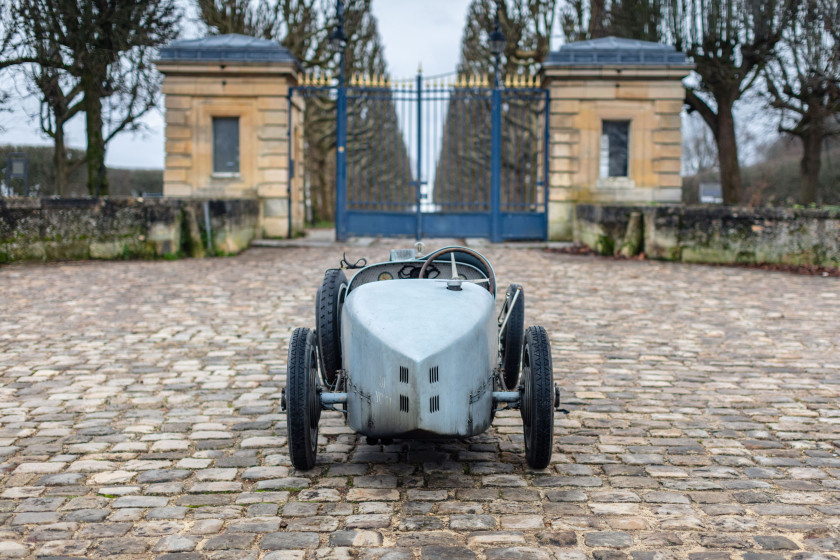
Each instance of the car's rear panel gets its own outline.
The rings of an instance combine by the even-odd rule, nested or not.
[[[496,354],[496,330],[493,297],[484,287],[465,282],[460,290],[449,290],[445,281],[412,279],[380,281],[362,285],[350,292],[343,306],[341,318],[343,362],[348,381],[347,421],[352,429],[367,436],[382,437],[455,437],[476,435],[486,430],[491,422],[493,368]]]

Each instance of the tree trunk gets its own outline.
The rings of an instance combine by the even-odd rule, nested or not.
[[[824,136],[822,131],[819,126],[810,125],[806,127],[805,131],[801,136],[803,143],[803,155],[800,163],[801,173],[801,185],[800,202],[804,205],[808,205],[817,202],[818,196],[819,176],[821,164],[821,152]]]
[[[742,190],[733,112],[733,100],[716,98],[718,107],[717,118],[717,131],[716,138],[718,149],[723,200],[724,204],[737,205],[741,200]]]
[[[103,127],[101,98],[98,92],[99,89],[95,78],[84,85],[84,106],[86,118],[86,127],[87,147],[86,151],[88,175],[87,182],[88,191],[91,196],[108,196],[109,188],[105,167],[105,144],[103,134]]]
[[[64,121],[56,114],[55,121],[54,148],[53,161],[55,176],[55,193],[60,197],[65,197],[67,193],[68,174],[66,152],[66,147],[64,139]]]

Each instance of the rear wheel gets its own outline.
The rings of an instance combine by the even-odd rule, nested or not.
[[[326,272],[322,283],[317,292],[316,299],[316,330],[324,383],[329,386],[334,385],[337,377],[337,371],[342,368],[342,360],[340,334],[340,315],[347,286],[347,280],[342,270],[338,269],[331,269]]]
[[[509,390],[513,390],[516,386],[519,377],[524,333],[524,310],[525,306],[524,291],[520,285],[512,284],[507,289],[502,312],[502,318],[512,309],[508,320],[503,331],[500,336],[501,344],[501,353],[505,384]],[[519,296],[515,297],[518,290]]]
[[[531,468],[540,469],[548,466],[552,455],[554,414],[553,405],[554,398],[552,365],[549,340],[545,329],[540,326],[532,326],[525,330],[525,340],[522,355],[522,378],[520,387],[521,397],[521,413],[523,422],[526,460]]]
[[[307,328],[298,328],[293,332],[289,349],[287,377],[287,424],[289,452],[293,466],[301,470],[311,469],[315,463],[317,448],[318,424],[320,417],[320,407],[317,353],[314,334]]]

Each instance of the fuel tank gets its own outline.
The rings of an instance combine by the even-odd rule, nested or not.
[[[497,326],[495,322],[494,299],[484,287],[464,281],[460,290],[448,289],[445,281],[425,279],[402,279],[367,283],[351,291],[344,302],[341,319],[343,364],[347,377],[347,422],[352,429],[366,436],[412,438],[463,437],[483,433],[491,424],[493,377],[496,355]]]

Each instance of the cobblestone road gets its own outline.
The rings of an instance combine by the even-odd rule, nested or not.
[[[550,332],[556,374],[570,415],[557,414],[555,458],[546,471],[533,472],[524,464],[520,418],[502,414],[486,434],[464,442],[434,443],[398,442],[385,447],[365,445],[333,412],[322,416],[319,466],[307,473],[293,471],[288,462],[284,416],[278,409],[289,336],[295,326],[313,326],[313,298],[325,268],[336,265],[343,247],[252,250],[236,258],[169,262],[102,262],[4,266],[0,275],[0,556],[67,556],[182,559],[214,558],[434,560],[712,559],[839,558],[840,544],[840,285],[838,280],[726,268],[604,260],[509,248],[486,249],[503,285],[515,281],[524,285],[527,297],[526,324],[543,324]],[[385,259],[389,243],[348,251]]]

